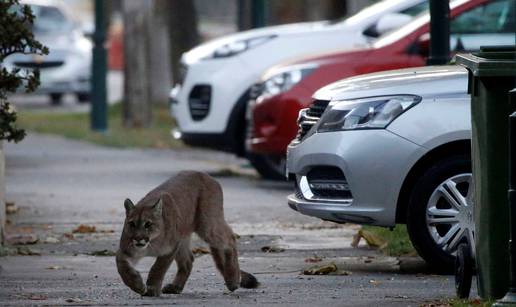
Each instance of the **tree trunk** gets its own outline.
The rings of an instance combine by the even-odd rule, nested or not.
[[[149,18],[149,38],[150,42],[149,62],[150,94],[150,102],[165,105],[167,105],[169,93],[172,85],[170,63],[170,49],[168,27],[168,0],[152,0],[151,18]]]
[[[149,53],[148,20],[150,16],[150,0],[124,0],[123,5],[124,33],[124,87],[123,122],[125,127],[146,127],[150,124],[152,116],[151,111],[150,90],[149,92],[150,81],[148,77],[149,71]]]
[[[3,141],[0,140],[0,246],[4,245],[5,228],[6,218],[5,192],[5,156],[3,146]]]
[[[194,3],[192,0],[168,0],[167,2],[169,6],[169,30],[171,54],[172,76],[174,82],[177,82],[180,71],[179,66],[181,55],[198,44],[200,40],[198,25],[197,15]]]

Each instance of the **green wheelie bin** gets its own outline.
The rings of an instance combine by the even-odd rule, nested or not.
[[[515,46],[482,47],[478,53],[457,55],[456,62],[469,70],[469,79],[468,90],[471,95],[472,146],[472,162],[474,189],[475,249],[478,290],[481,297],[485,299],[495,299],[503,297],[508,290],[510,277],[508,244],[510,232],[509,227],[509,208],[507,195],[508,181],[508,116],[516,110],[516,105],[511,105],[508,92],[516,86],[516,51]]]

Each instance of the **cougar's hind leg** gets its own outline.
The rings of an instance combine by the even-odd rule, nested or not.
[[[167,284],[162,290],[163,293],[168,293],[177,294],[181,293],[184,288],[185,284],[189,277],[192,269],[194,258],[193,254],[190,247],[190,239],[185,239],[180,245],[176,253],[175,257],[177,268],[177,272],[173,281],[171,284]]]
[[[240,281],[240,271],[238,261],[238,255],[236,247],[236,243],[231,230],[224,221],[224,224],[218,225],[218,229],[223,229],[215,235],[212,233],[206,236],[200,235],[209,245],[216,266],[222,275],[228,290],[233,291],[239,287]]]

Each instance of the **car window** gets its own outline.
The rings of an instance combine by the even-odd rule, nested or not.
[[[400,13],[408,15],[414,17],[419,14],[428,10],[429,10],[429,1],[425,1],[425,2],[420,3],[401,11],[400,12]]]
[[[452,34],[470,34],[493,33],[506,33],[513,32],[515,23],[514,4],[514,0],[495,0],[488,3],[465,12],[452,20],[450,24],[450,30]]]
[[[57,7],[46,6],[32,5],[31,8],[35,16],[34,29],[35,32],[61,32],[68,31],[71,25],[70,23],[61,11]]]

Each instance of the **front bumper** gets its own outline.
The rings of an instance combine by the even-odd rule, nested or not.
[[[340,223],[347,222],[385,226],[395,226],[396,207],[399,193],[405,177],[413,165],[424,152],[423,148],[386,130],[361,130],[355,131],[317,133],[297,144],[293,143],[289,146],[287,153],[287,173],[295,174],[297,191],[288,197],[289,206],[300,213]],[[305,183],[308,173],[312,170],[324,166],[339,168],[345,176],[350,196],[346,198],[337,199],[330,197],[310,197],[310,186]]]

